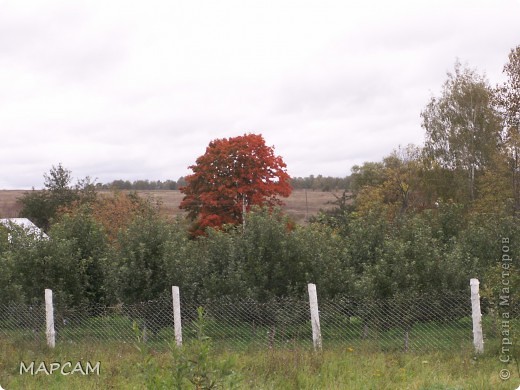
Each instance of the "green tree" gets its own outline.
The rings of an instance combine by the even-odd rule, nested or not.
[[[71,171],[65,168],[59,163],[57,167],[53,165],[48,174],[44,172],[44,190],[40,191],[33,190],[25,193],[19,200],[22,206],[19,216],[28,218],[45,231],[48,232],[53,219],[58,215],[59,211],[67,208],[78,202],[87,203],[93,201],[96,197],[95,186],[88,177],[82,180],[79,180],[75,186],[72,185],[72,178]]]
[[[50,173],[44,173],[44,187],[48,190],[54,192],[57,196],[61,194],[65,202],[70,196],[70,186],[72,179],[71,171],[65,168],[59,163],[57,167],[53,166],[49,172]]]
[[[22,207],[19,213],[20,217],[25,217],[29,219],[40,228],[47,232],[50,226],[50,222],[56,213],[55,208],[51,206],[50,197],[47,191],[37,191],[33,189],[31,192],[25,192],[23,196],[19,200]]]
[[[520,212],[520,45],[509,52],[509,60],[504,68],[504,72],[507,77],[506,82],[497,88],[497,101],[503,120],[503,149],[508,169],[508,176],[510,180],[514,201],[514,205],[516,212]]]
[[[486,79],[475,71],[456,62],[454,73],[448,73],[448,78],[444,84],[440,97],[433,97],[421,114],[423,121],[422,125],[426,132],[425,151],[430,158],[435,161],[444,169],[460,173],[466,178],[467,198],[474,200],[476,196],[475,189],[475,179],[478,173],[484,170],[490,163],[493,157],[497,153],[500,141],[500,118],[493,105],[493,92]]]
[[[210,228],[205,236],[201,236],[195,241],[187,242],[189,252],[188,256],[180,260],[182,265],[169,268],[174,275],[174,280],[182,280],[180,286],[184,286],[187,294],[197,300],[206,299],[213,299],[221,297],[242,298],[247,296],[251,297],[247,276],[249,272],[246,267],[244,259],[243,243],[239,232],[234,229],[223,230]],[[177,244],[174,250],[167,255],[177,257],[182,251],[181,245]]]
[[[306,287],[308,283],[315,283],[318,287],[322,298],[333,298],[339,295],[346,295],[353,296],[357,294],[355,287],[355,278],[356,278],[349,253],[346,249],[348,239],[337,233],[336,229],[317,223],[313,223],[305,227],[299,226],[290,234],[295,242],[294,246],[299,263],[297,263],[298,273],[302,273],[301,279],[295,283],[296,287],[301,282],[300,289],[295,291],[298,298],[304,297],[306,293]]]
[[[273,297],[290,296],[305,285],[306,264],[297,255],[296,243],[288,227],[289,220],[278,209],[271,213],[266,208],[254,210],[248,214],[248,226],[240,242],[243,249],[244,263],[244,269],[248,271],[244,276],[253,298],[264,301]]]
[[[88,206],[84,205],[73,213],[68,213],[63,215],[59,218],[58,222],[53,225],[49,233],[53,240],[63,240],[69,243],[72,256],[77,262],[78,270],[81,270],[80,281],[85,300],[92,304],[107,303],[107,290],[110,286],[106,279],[108,259],[112,254],[108,245],[108,238],[101,224],[95,221]]]
[[[385,173],[386,180],[383,184],[384,193],[386,202],[396,204],[399,216],[403,214],[410,208],[415,208],[422,199],[421,188],[421,180],[420,176],[421,170],[421,163],[420,159],[421,153],[421,149],[413,145],[409,145],[406,147],[397,149],[389,156],[384,159]]]
[[[22,286],[14,281],[13,277],[15,266],[16,265],[10,249],[13,246],[9,243],[10,239],[10,231],[0,223],[0,270],[1,268],[0,277],[0,304],[6,304],[10,302],[24,302],[24,295]],[[0,316],[2,314],[0,308]]]
[[[349,249],[352,254],[356,275],[356,291],[363,296],[375,298],[391,298],[401,296],[416,296],[424,294],[439,294],[457,291],[467,287],[470,275],[475,271],[476,264],[466,262],[460,254],[460,246],[457,239],[461,234],[460,229],[463,224],[457,218],[459,209],[452,207],[445,207],[437,209],[426,210],[420,213],[407,213],[394,223],[383,225],[376,219],[365,220],[363,225],[357,224],[351,229],[357,236],[350,236]],[[358,238],[362,235],[366,236],[365,240]]]
[[[113,265],[117,282],[118,298],[125,303],[136,303],[159,298],[171,288],[171,282],[167,279],[168,274],[165,263],[165,250],[170,234],[168,224],[156,213],[151,212],[135,217],[125,230],[121,231],[117,243],[116,261]]]
[[[334,207],[325,210],[321,209],[316,216],[309,217],[309,222],[314,223],[314,222],[329,226],[330,227],[344,236],[348,236],[348,228],[351,217],[351,213],[354,211],[354,207],[352,203],[353,195],[345,189],[341,195],[333,194],[336,200],[326,202]]]
[[[353,193],[357,195],[363,188],[377,186],[383,184],[386,178],[384,168],[384,164],[380,162],[364,162],[362,166],[355,165],[352,167],[351,182],[350,187]]]
[[[425,193],[424,176],[424,165],[422,159],[422,152],[420,148],[414,145],[409,145],[395,150],[381,162],[366,162],[361,166],[353,166],[352,171],[352,185],[353,205],[341,204],[345,203],[346,199],[339,203],[337,213],[344,209],[349,208],[350,214],[361,216],[365,216],[377,209],[380,214],[391,220],[402,215],[408,211],[423,208],[428,201]],[[344,217],[349,213],[342,212]]]
[[[49,288],[53,290],[56,296],[56,304],[72,305],[86,303],[84,283],[85,264],[78,255],[73,241],[58,237],[51,239],[36,239],[28,234],[22,229],[11,229],[11,247],[7,258],[11,265],[11,284],[21,287],[27,303],[34,301],[42,302],[44,297],[44,289]]]

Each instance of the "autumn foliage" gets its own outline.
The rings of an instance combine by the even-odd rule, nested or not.
[[[104,228],[110,241],[115,242],[120,231],[125,231],[132,222],[136,216],[144,214],[148,210],[152,208],[148,201],[139,197],[136,193],[130,193],[116,192],[109,196],[100,197],[97,202],[91,205],[92,211],[92,215],[96,221],[100,223]]]
[[[76,202],[67,207],[59,208],[62,215],[76,216],[86,212],[98,223],[103,227],[108,239],[112,243],[117,242],[118,236],[121,231],[125,231],[136,217],[144,215],[147,213],[153,213],[155,208],[150,200],[142,198],[134,192],[127,193],[116,191],[116,192],[99,196],[87,203],[82,205],[80,202]]]
[[[266,145],[262,135],[254,134],[248,134],[241,136],[212,140],[204,154],[196,160],[196,164],[189,167],[194,173],[186,177],[187,185],[180,190],[186,195],[181,203],[180,208],[186,210],[190,218],[196,221],[194,234],[202,234],[207,227],[219,227],[225,224],[241,224],[243,209],[249,211],[252,206],[257,205],[270,207],[283,204],[276,196],[288,197],[291,193],[290,178],[286,171],[286,165],[280,156],[275,156],[273,148]]]

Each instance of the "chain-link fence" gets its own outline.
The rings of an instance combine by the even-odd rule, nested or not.
[[[319,300],[319,313],[323,348],[338,347],[368,350],[393,350],[416,351],[456,350],[472,347],[473,338],[471,305],[469,292],[448,295],[378,300],[340,298],[329,300]],[[215,301],[197,302],[181,301],[182,335],[185,344],[196,336],[197,308],[203,307],[205,315],[205,331],[215,344],[227,348],[246,348],[313,347],[309,302],[305,300],[285,299],[276,299],[266,302],[258,302],[251,300],[220,299]],[[138,335],[156,348],[166,347],[175,341],[172,300],[167,298],[133,305],[63,307],[59,305],[54,305],[54,323],[56,334],[56,343],[91,343],[96,342],[135,343]],[[33,341],[45,343],[46,316],[44,304],[32,305],[11,304],[0,306],[0,338],[7,338],[18,341]],[[484,341],[492,343],[499,341],[501,324],[496,305],[481,299]],[[511,321],[517,321],[519,310],[511,307]]]

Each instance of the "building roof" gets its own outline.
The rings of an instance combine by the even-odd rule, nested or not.
[[[12,226],[18,226],[22,228],[28,235],[33,235],[37,237],[41,237],[47,239],[50,237],[46,234],[32,222],[26,218],[4,218],[0,219],[0,223],[8,228]]]

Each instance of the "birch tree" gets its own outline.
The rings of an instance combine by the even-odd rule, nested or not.
[[[467,191],[470,200],[475,200],[475,183],[476,175],[487,167],[497,150],[500,142],[500,118],[493,104],[493,92],[486,78],[475,71],[456,62],[454,73],[449,72],[439,97],[432,97],[429,103],[421,114],[423,121],[422,126],[426,131],[425,149],[428,156],[443,168],[449,170],[463,173],[467,181]]]
[[[515,210],[520,212],[520,45],[510,51],[508,63],[504,66],[504,72],[507,77],[506,82],[497,88],[497,96],[498,106],[501,112],[503,120],[503,148],[507,161],[510,174]]]

